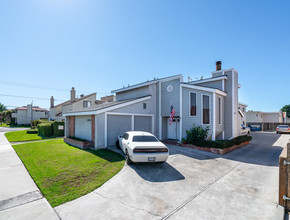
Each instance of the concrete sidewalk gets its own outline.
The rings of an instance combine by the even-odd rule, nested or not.
[[[59,219],[58,215],[43,196],[38,188],[30,176],[22,162],[6,138],[3,132],[0,132],[0,219],[23,219]]]

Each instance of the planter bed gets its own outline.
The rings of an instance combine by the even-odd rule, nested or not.
[[[73,146],[83,149],[90,149],[94,148],[94,142],[92,141],[83,141],[70,138],[66,137],[64,138],[64,142]]]
[[[218,148],[213,148],[201,147],[190,144],[173,143],[171,142],[163,141],[164,143],[184,147],[195,149],[203,151],[210,152],[221,155],[223,155],[238,148],[242,147],[250,143],[248,142],[250,141],[246,141],[238,145],[234,145],[230,147],[222,149]]]

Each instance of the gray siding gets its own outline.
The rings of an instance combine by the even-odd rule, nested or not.
[[[222,96],[216,95],[215,105],[216,109],[215,111],[216,127],[216,139],[222,139],[222,133],[224,130],[224,97]],[[221,100],[221,109],[219,109],[219,97]],[[221,116],[221,120],[219,122],[219,115]]]
[[[211,88],[215,88],[221,90],[222,90],[222,80],[217,80],[219,81],[207,82],[196,84],[195,85],[208,87]]]
[[[180,79],[177,79],[175,80],[164,82],[161,85],[161,96],[162,94],[161,101],[161,115],[164,116],[170,116],[171,103],[176,111],[176,116],[180,116]],[[167,91],[167,88],[170,84],[173,88],[174,89],[170,92]]]
[[[200,125],[205,126],[203,127],[209,126],[210,130],[208,134],[210,134],[208,136],[212,135],[213,105],[213,97],[212,93],[207,92],[203,91],[186,88],[182,88],[182,107],[183,105],[182,114],[182,138],[187,136],[186,135],[186,130],[192,129],[193,125],[200,126]],[[210,125],[202,125],[202,95],[209,95],[210,97],[209,101],[210,103]],[[196,94],[197,107],[196,112],[196,116],[190,116],[190,105],[189,96],[190,92],[195,92]]]
[[[150,95],[150,93],[149,86],[145,86],[143,87],[142,87],[134,89],[127,91],[116,93],[116,99],[117,101],[129,99],[141,97],[148,95]]]
[[[226,89],[227,95],[225,99],[225,138],[228,139],[234,137],[239,136],[240,132],[240,125],[238,125],[238,73],[233,70],[231,70],[224,73],[227,75],[227,79],[225,82]]]

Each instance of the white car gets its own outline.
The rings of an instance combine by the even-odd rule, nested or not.
[[[246,135],[250,136],[250,128],[245,126],[242,126],[241,129],[241,135]]]
[[[152,134],[148,132],[136,131],[130,131],[118,136],[118,140],[116,142],[116,146],[122,149],[126,156],[126,160],[127,164],[134,162],[165,162],[169,155],[169,151],[167,147],[162,143]]]

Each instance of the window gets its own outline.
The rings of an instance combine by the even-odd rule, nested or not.
[[[190,93],[190,116],[196,116],[196,93]]]
[[[143,109],[146,109],[147,107],[146,103],[143,103]]]
[[[135,142],[158,142],[158,140],[153,136],[145,136],[139,135],[141,136],[134,136],[132,141]]]
[[[127,140],[128,140],[129,134],[127,133],[126,132],[123,136],[124,139]]]
[[[210,114],[209,109],[210,111],[209,106],[209,96],[207,95],[203,95],[202,102],[203,100],[203,124],[210,124]]]
[[[222,112],[221,103],[221,99],[219,96],[218,100],[218,104],[219,114],[218,118],[219,122],[220,125],[221,123],[221,116]]]
[[[86,108],[91,106],[91,102],[89,101],[83,101],[83,108]]]

